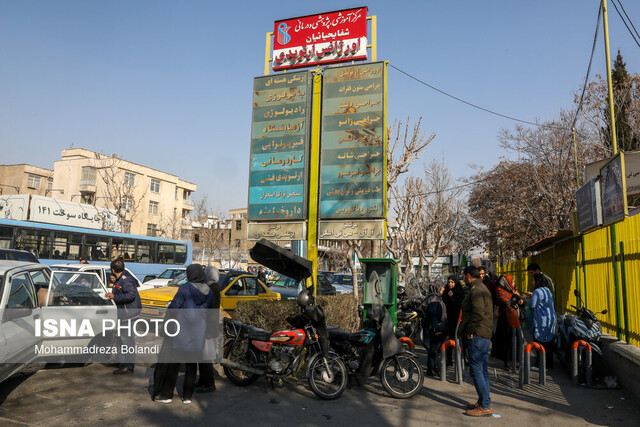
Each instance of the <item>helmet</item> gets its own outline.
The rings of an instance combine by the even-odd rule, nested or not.
[[[309,303],[311,299],[311,292],[309,289],[305,289],[298,294],[297,301],[298,305],[302,307],[304,307],[309,304]]]

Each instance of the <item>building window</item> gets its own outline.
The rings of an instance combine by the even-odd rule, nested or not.
[[[151,178],[151,182],[150,187],[150,191],[153,193],[159,193],[160,191],[160,180]]]
[[[155,237],[157,234],[157,226],[156,224],[148,223],[147,226],[147,236]]]
[[[91,166],[83,166],[81,172],[81,176],[80,185],[83,186],[87,185],[94,186],[96,185],[96,168]]]
[[[135,185],[135,174],[131,172],[125,171],[124,176],[124,185],[130,187],[134,187]]]
[[[33,189],[39,190],[41,185],[41,177],[37,175],[29,174],[28,175],[28,188]]]
[[[178,200],[178,188],[176,185],[175,190],[175,200]]]
[[[240,239],[235,239],[235,246],[236,248],[240,248],[240,243],[241,243]]]
[[[154,201],[150,201],[149,204],[149,214],[155,215],[158,214],[158,207],[159,203]]]
[[[133,207],[133,201],[131,197],[127,196],[125,196],[123,202],[122,208],[127,212],[130,212]]]
[[[124,220],[123,223],[123,228],[122,232],[125,233],[131,233],[131,221],[129,220]]]
[[[236,230],[240,231],[241,229],[242,231],[242,221],[240,220],[236,220],[235,223],[236,223],[235,226]]]
[[[53,178],[51,177],[50,176],[47,180],[47,188],[48,190],[52,190],[53,186]]]
[[[196,233],[194,235],[194,242],[199,243],[200,241],[200,234]]]

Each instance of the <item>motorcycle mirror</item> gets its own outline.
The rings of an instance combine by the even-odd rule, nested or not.
[[[580,295],[580,291],[576,289],[574,291],[574,295],[577,297],[581,296]]]
[[[608,313],[608,311],[609,310],[605,309],[601,312],[602,315],[603,313],[603,315]]]

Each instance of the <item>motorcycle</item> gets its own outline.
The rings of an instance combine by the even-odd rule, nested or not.
[[[424,379],[424,374],[419,361],[415,354],[406,349],[393,333],[393,323],[387,309],[382,303],[379,280],[375,270],[370,277],[370,283],[374,280],[373,287],[375,291],[372,307],[367,312],[362,330],[350,333],[337,328],[328,328],[328,334],[332,349],[344,360],[351,376],[366,378],[379,374],[382,385],[391,396],[404,399],[412,397],[419,392],[422,387]]]
[[[555,337],[555,348],[558,359],[567,367],[571,367],[571,358],[572,346],[575,341],[580,340],[588,342],[592,350],[592,371],[594,380],[602,379],[605,373],[605,364],[602,350],[598,344],[602,335],[602,330],[601,325],[594,312],[585,307],[579,307],[572,305],[571,307],[576,310],[576,314],[570,313],[565,313],[558,317],[558,330]],[[579,378],[583,381],[586,371],[586,361],[581,351],[578,354],[578,370]],[[606,309],[597,314],[607,314]],[[576,290],[574,293],[578,298],[580,293]]]
[[[407,283],[407,287],[398,287],[398,309],[396,313],[397,324],[396,335],[399,339],[405,337],[410,338],[413,342],[422,337],[422,327],[424,316],[424,311],[422,306],[424,298],[415,278],[413,280],[409,279]]]
[[[270,332],[245,323],[224,318],[225,340],[223,366],[227,378],[236,385],[244,386],[254,383],[261,375],[274,380],[290,376],[298,376],[306,365],[305,375],[313,392],[322,399],[329,400],[340,397],[347,385],[348,374],[345,364],[337,354],[330,352],[324,311],[314,303],[311,289],[304,289],[298,296],[297,300],[301,313],[289,315],[286,321],[294,328],[274,332]],[[250,252],[253,259],[273,270],[298,280],[303,280],[312,275],[311,263],[263,239]]]

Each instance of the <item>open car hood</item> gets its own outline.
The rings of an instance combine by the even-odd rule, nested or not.
[[[260,239],[250,251],[251,258],[257,262],[274,271],[292,278],[297,281],[303,280],[312,275],[312,262],[294,254],[290,251],[279,246],[265,239]]]

